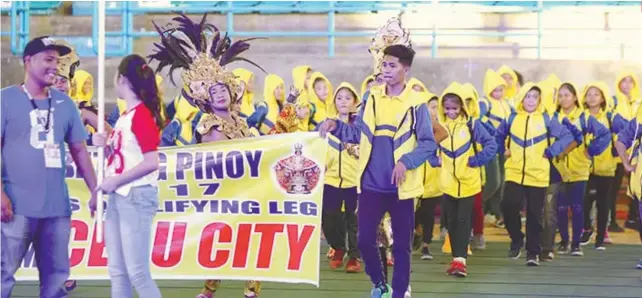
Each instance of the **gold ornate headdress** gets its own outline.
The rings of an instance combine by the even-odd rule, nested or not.
[[[188,17],[182,13],[173,19],[174,23],[171,23],[164,27],[159,27],[154,21],[153,24],[161,38],[160,43],[155,43],[155,52],[147,57],[152,61],[158,60],[159,64],[156,70],[157,73],[169,65],[169,76],[174,85],[172,74],[175,69],[183,69],[181,76],[184,86],[184,92],[188,100],[205,112],[211,112],[210,88],[218,84],[224,84],[230,92],[233,101],[237,98],[238,82],[232,72],[225,69],[226,64],[236,61],[245,61],[255,66],[265,72],[261,67],[249,60],[238,55],[248,50],[251,45],[247,42],[259,38],[251,38],[237,41],[232,43],[226,32],[223,37],[217,27],[206,22],[207,14],[204,15],[199,23],[195,23]]]
[[[408,30],[403,28],[401,22],[401,13],[399,16],[389,19],[385,25],[379,28],[372,40],[368,50],[372,54],[374,62],[374,75],[381,73],[381,66],[383,61],[384,51],[388,46],[395,45],[403,45],[409,48],[412,48],[412,44]]]
[[[80,62],[79,58],[73,46],[63,40],[56,40],[54,44],[66,46],[71,49],[71,52],[64,56],[58,58],[57,73],[60,76],[64,77],[69,80],[70,80],[74,77],[75,69],[79,66]]]

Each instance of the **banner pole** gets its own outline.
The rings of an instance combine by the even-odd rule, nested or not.
[[[106,10],[105,1],[97,1],[98,9],[98,72],[97,76],[98,90],[98,133],[104,133],[105,129],[104,121],[105,117],[105,38],[106,34],[105,30],[106,16]],[[103,240],[103,221],[104,205],[103,192],[101,189],[97,194],[96,223],[96,241],[101,244]],[[97,184],[101,185],[104,179],[104,152],[103,148],[98,149],[97,172]],[[95,1],[93,5],[97,5]]]

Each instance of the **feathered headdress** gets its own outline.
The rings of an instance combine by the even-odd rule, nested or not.
[[[79,66],[80,62],[79,58],[73,46],[72,46],[63,40],[56,40],[54,44],[66,46],[71,49],[71,52],[64,56],[58,57],[57,72],[58,75],[64,77],[69,80],[73,78],[75,71],[75,69]]]
[[[184,85],[184,90],[196,106],[205,112],[210,101],[210,88],[218,83],[228,86],[234,102],[238,90],[236,77],[232,72],[225,69],[226,64],[236,61],[245,61],[255,66],[265,72],[265,70],[253,62],[239,55],[250,48],[248,41],[260,38],[252,38],[240,40],[232,43],[226,32],[223,37],[217,27],[206,22],[207,14],[204,15],[198,24],[185,15],[180,12],[180,16],[173,18],[174,23],[170,23],[165,27],[160,27],[153,21],[154,26],[161,38],[160,43],[154,43],[155,49],[154,53],[148,56],[151,62],[155,59],[159,62],[156,73],[168,66],[170,79],[175,86],[172,74],[177,68],[183,71],[181,75]]]
[[[411,42],[408,30],[403,28],[401,24],[401,13],[399,16],[390,18],[385,25],[379,28],[372,40],[368,51],[372,54],[374,62],[374,75],[381,73],[381,66],[383,61],[384,51],[388,46],[400,44],[412,49],[412,42]]]

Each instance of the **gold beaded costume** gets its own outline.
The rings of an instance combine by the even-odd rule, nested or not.
[[[156,72],[160,72],[163,68],[169,67],[170,76],[175,69],[183,69],[181,76],[183,81],[185,97],[194,106],[199,108],[203,113],[196,129],[200,135],[206,135],[214,129],[229,139],[239,139],[253,136],[246,122],[232,107],[237,105],[239,88],[237,77],[224,67],[228,64],[235,61],[245,61],[264,71],[261,67],[249,60],[238,55],[250,48],[248,41],[256,38],[240,40],[233,43],[227,35],[221,37],[221,32],[213,25],[206,22],[207,13],[197,24],[183,14],[173,19],[174,24],[170,23],[163,28],[153,23],[161,38],[161,43],[155,43],[155,52],[149,56],[151,60],[158,60],[159,64]],[[212,96],[212,88],[222,85],[226,86],[230,96],[230,102],[226,111],[217,110],[214,106]],[[207,280],[198,298],[208,298],[213,297],[220,286],[221,280]],[[261,285],[259,281],[247,281],[245,286],[244,297],[258,297]]]

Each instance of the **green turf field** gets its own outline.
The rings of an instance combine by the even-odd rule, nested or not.
[[[445,268],[452,258],[438,253],[433,261],[421,261],[418,256],[413,256],[412,298],[435,297],[468,297],[472,298],[489,297],[642,297],[642,271],[634,268],[637,261],[642,255],[642,248],[638,245],[617,245],[609,246],[607,251],[599,253],[586,246],[584,258],[558,255],[553,263],[542,263],[541,267],[531,268],[524,265],[525,259],[509,260],[506,256],[507,243],[489,243],[486,251],[476,252],[468,260],[469,277],[463,279],[445,276]],[[370,283],[365,274],[348,274],[341,272],[332,272],[328,267],[326,259],[322,259],[320,289],[307,285],[264,283],[260,298],[366,298],[370,288]],[[201,281],[158,281],[165,298],[192,298],[200,291]],[[80,281],[77,288],[69,297],[96,298],[109,297],[109,283],[105,281]],[[242,297],[243,282],[225,282],[216,298],[227,298]],[[13,297],[37,297],[38,289],[37,284],[23,282],[16,286]],[[440,247],[441,243],[435,243],[434,248]],[[321,251],[327,251],[325,245]]]

